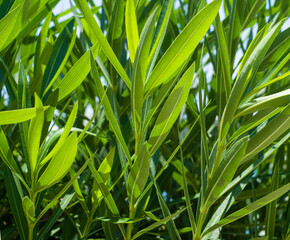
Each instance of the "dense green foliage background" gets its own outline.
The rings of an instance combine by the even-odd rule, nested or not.
[[[53,13],[60,0],[0,0],[0,229],[1,239],[195,239],[290,239],[290,209],[289,205],[290,175],[290,94],[289,61],[290,55],[289,0],[212,0],[103,0],[101,6],[92,0],[67,1],[67,10],[58,14]]]

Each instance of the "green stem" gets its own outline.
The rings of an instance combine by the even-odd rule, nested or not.
[[[83,232],[83,236],[84,236],[88,235],[92,221],[92,219],[90,218],[88,218]]]
[[[30,223],[29,222],[28,227],[29,233],[28,240],[33,240],[33,234],[34,228],[34,224]]]
[[[201,211],[201,212],[198,222],[196,234],[197,235],[193,236],[193,240],[200,240],[200,237],[202,229],[203,223],[205,216],[206,212],[204,206]]]
[[[131,238],[133,227],[133,223],[129,223],[127,229],[127,235],[126,240],[130,240]],[[136,209],[134,205],[130,204],[130,205],[129,209],[130,207],[129,217],[130,219],[134,218],[135,213]]]

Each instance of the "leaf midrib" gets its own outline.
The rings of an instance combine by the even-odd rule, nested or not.
[[[196,28],[190,35],[182,46],[171,60],[167,65],[164,70],[160,73],[156,80],[152,83],[150,89],[149,88],[147,92],[151,92],[150,91],[156,84],[162,76],[167,69],[171,66],[172,62],[176,59],[179,54],[187,44],[190,40],[193,34],[195,34],[199,27],[207,18],[214,9],[213,7],[208,14],[204,17],[203,21],[200,22]],[[159,65],[162,59],[161,59],[156,67],[156,69]],[[171,47],[175,43],[177,39],[172,43]],[[166,53],[163,55],[164,56]],[[152,75],[154,72],[153,70],[153,72]],[[182,34],[181,32],[180,34]]]

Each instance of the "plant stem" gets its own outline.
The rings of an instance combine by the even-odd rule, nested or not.
[[[201,212],[198,222],[196,235],[193,238],[193,240],[200,240],[200,236],[203,224],[204,219],[206,212],[204,206],[201,211]]]
[[[133,223],[129,223],[127,229],[127,240],[130,240],[131,238],[131,236],[133,228]],[[135,213],[136,209],[134,205],[130,203],[130,207],[128,208],[130,208],[129,217],[130,219],[134,218]]]
[[[34,228],[34,224],[30,223],[28,223],[28,227],[29,233],[28,240],[33,240],[33,234]]]

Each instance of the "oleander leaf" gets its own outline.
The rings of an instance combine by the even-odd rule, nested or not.
[[[37,116],[31,120],[28,131],[28,141],[27,146],[28,144],[28,149],[30,168],[33,174],[34,172],[37,164],[37,160],[39,151],[41,137],[43,125],[44,123],[44,110],[38,112]],[[43,105],[41,100],[35,92],[35,107],[40,109],[44,106]]]
[[[236,117],[237,117],[258,111],[260,111],[266,109],[281,107],[283,107],[287,105],[290,101],[290,89],[282,91],[281,91],[277,93],[261,97],[255,99],[250,102],[244,104],[239,107],[239,111],[236,115]]]
[[[156,222],[149,226],[139,231],[134,235],[133,235],[131,239],[133,240],[150,231],[158,227],[175,218],[181,214],[186,208],[184,208],[182,209],[177,211],[169,216],[166,217],[157,222]]]
[[[28,238],[28,227],[25,215],[22,206],[22,197],[17,187],[17,183],[18,179],[14,177],[12,172],[10,171],[8,167],[4,167],[4,181],[7,192],[9,204],[13,214],[13,217],[17,227],[17,231],[18,231],[21,238],[21,240],[24,240]]]
[[[67,121],[63,131],[58,141],[53,148],[48,154],[47,153],[43,151],[42,151],[40,156],[39,158],[42,166],[48,162],[62,147],[68,136],[73,126],[77,115],[78,107],[78,102],[76,102]],[[46,153],[48,155],[44,156]]]
[[[149,95],[153,89],[159,86],[163,83],[170,80],[174,76],[172,76],[176,71],[185,61],[190,55],[206,33],[208,29],[214,20],[218,12],[219,8],[221,4],[221,0],[215,0],[204,8],[194,17],[190,21],[187,25],[170,46],[159,61],[148,79],[146,84],[145,91],[146,95]]]
[[[12,6],[10,10],[6,16],[0,20],[0,32],[1,36],[0,41],[0,51],[12,40],[10,36],[14,28],[17,21],[18,17],[22,10],[25,2],[17,0],[19,1],[15,1],[13,6]]]
[[[290,183],[287,184],[270,193],[254,202],[239,210],[231,214],[220,221],[216,224],[212,226],[208,229],[202,234],[202,237],[206,236],[209,233],[216,229],[224,226],[245,216],[261,208],[290,191]]]
[[[129,78],[127,74],[119,61],[111,47],[105,37],[91,11],[86,1],[84,0],[78,0],[79,3],[81,7],[81,9],[87,22],[92,30],[101,48],[114,67],[121,77],[126,84],[130,91],[131,87],[131,83]]]
[[[41,191],[50,187],[62,179],[68,172],[71,167],[76,155],[77,151],[77,133],[75,132],[68,137],[62,147],[54,156],[42,174],[39,178],[36,184],[36,192]]]
[[[207,209],[218,199],[223,191],[231,181],[238,167],[240,162],[244,155],[247,147],[248,141],[248,137],[244,137],[232,145],[222,158],[220,162],[218,167],[215,172],[213,172],[212,176],[209,180],[207,188],[205,195],[205,203],[203,207]]]
[[[260,151],[267,147],[268,146],[279,137],[290,129],[290,104],[288,104],[286,108],[282,111],[275,117],[263,128],[249,140],[249,143],[246,151],[246,155],[244,157],[242,161],[242,163],[244,163],[250,159]]]
[[[56,40],[53,46],[52,52],[48,62],[47,66],[43,75],[43,77],[41,89],[41,95],[42,95],[47,92],[53,81],[52,81],[60,72],[63,61],[68,57],[67,53],[71,52],[69,50],[72,40],[74,22],[72,19],[65,27]]]
[[[122,149],[128,160],[130,160],[131,159],[129,151],[121,131],[118,123],[115,116],[111,105],[103,87],[100,78],[96,64],[92,54],[91,55],[90,60],[91,68],[91,72],[97,86],[97,93],[99,98],[102,99],[102,104],[105,110],[106,115],[108,120],[109,121],[118,140],[122,147]]]
[[[144,188],[148,178],[149,174],[149,158],[147,146],[146,142],[141,149],[130,171],[128,179],[128,194],[130,201],[131,204],[134,205],[136,201],[142,192]]]
[[[241,70],[237,77],[237,78],[231,92],[226,106],[222,117],[220,137],[223,140],[225,137],[229,127],[230,122],[231,123],[238,106],[241,97],[245,89],[251,78],[252,73],[255,73],[267,51],[271,45],[275,38],[279,32],[284,22],[285,21],[281,21],[276,24],[256,46],[253,51],[248,49],[245,56],[249,55],[243,66],[243,62],[241,65]]]
[[[134,0],[127,0],[126,5],[125,24],[126,28],[126,32],[128,47],[129,52],[130,56],[131,62],[134,63],[138,44],[139,42],[139,37],[137,21],[135,9],[135,4]]]
[[[15,110],[4,111],[0,111],[0,125],[3,125],[12,124],[24,122],[33,118],[34,118],[40,113],[47,110],[49,107],[50,106],[46,106],[42,107],[38,107],[30,108]]]
[[[143,102],[143,98],[146,73],[147,73],[147,61],[152,39],[153,33],[153,29],[156,12],[156,9],[150,16],[146,22],[146,23],[141,34],[140,40],[138,46],[133,69],[132,90],[132,107],[133,121],[135,125],[135,131],[138,132],[140,128],[142,112]]]
[[[35,220],[35,208],[34,204],[31,200],[31,199],[26,196],[22,199],[22,204],[23,210],[27,220],[29,223],[33,223]]]
[[[183,75],[180,80],[171,92],[160,112],[151,133],[148,141],[149,153],[150,156],[155,153],[155,152],[166,138],[173,125],[181,111],[187,99],[193,79],[195,64],[193,63],[187,70]]]
[[[97,56],[98,50],[98,44],[96,44],[90,48],[73,66],[60,82],[56,89],[59,89],[59,94],[58,101],[60,101],[70,94],[79,86],[80,86],[85,79],[89,73],[91,68],[90,61],[90,50],[95,58]]]

